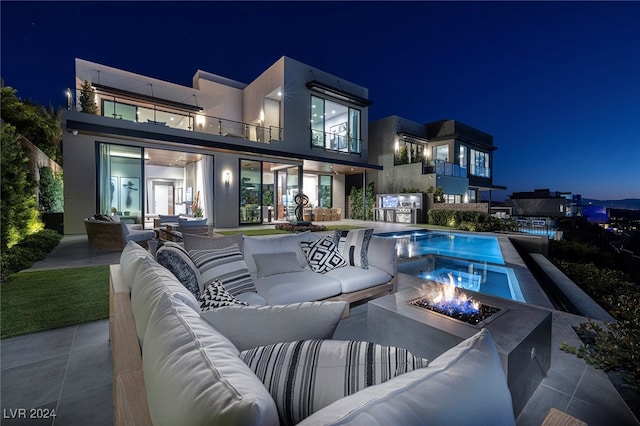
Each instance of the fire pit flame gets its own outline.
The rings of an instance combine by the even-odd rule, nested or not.
[[[449,272],[449,284],[444,284],[436,290],[427,293],[425,297],[412,302],[410,304],[423,308],[475,325],[499,311],[500,309],[477,302],[463,292],[458,291],[459,289],[455,286],[453,276]]]

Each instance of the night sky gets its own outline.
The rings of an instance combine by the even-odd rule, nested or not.
[[[495,151],[493,171],[493,184],[508,186],[506,191],[495,191],[491,198],[500,199],[513,192],[547,188],[599,199],[640,198],[640,2],[212,2],[1,2],[1,74],[6,86],[17,88],[19,97],[52,106],[65,105],[64,89],[74,83],[74,57],[189,86],[196,70],[201,69],[248,84],[281,56],[288,56],[368,88],[373,105],[369,109],[370,122],[394,114],[422,124],[446,118],[459,120],[494,136]]]

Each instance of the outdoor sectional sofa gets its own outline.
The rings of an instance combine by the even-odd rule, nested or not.
[[[147,241],[153,239],[156,235],[153,230],[144,230],[142,224],[129,224],[119,221],[117,217],[103,216],[100,218],[92,217],[84,220],[85,228],[87,234],[89,245],[100,249],[117,251],[122,250],[129,241],[134,241],[145,247],[147,246]]]
[[[172,272],[158,263],[152,253],[131,242],[123,250],[119,265],[112,265],[110,273],[110,335],[113,351],[114,424],[179,424],[272,425],[297,423],[311,425],[344,424],[364,425],[413,424],[515,424],[509,390],[496,348],[488,331],[484,329],[429,363],[399,348],[385,347],[368,342],[350,342],[331,339],[348,302],[342,301],[297,302],[272,305],[226,306],[202,312],[198,300]],[[344,395],[343,383],[353,385],[368,372],[378,372],[389,363],[394,360],[386,378],[373,375],[374,382],[362,384]],[[369,353],[380,354],[384,362],[372,363]],[[302,379],[316,369],[314,380]],[[368,351],[357,351],[352,348],[364,348]]]
[[[300,242],[307,243],[317,241],[320,237],[308,231],[292,235],[258,238],[239,235],[228,237],[209,238],[193,235],[184,235],[184,247],[187,251],[218,249],[234,244],[238,244],[257,292],[249,292],[237,296],[239,300],[254,305],[271,305],[323,300],[346,301],[345,316],[349,315],[349,305],[360,300],[392,293],[396,290],[397,263],[394,239],[371,236],[369,241],[367,255],[367,268],[349,265],[337,268],[324,273],[314,272],[310,267],[306,256],[300,246]]]

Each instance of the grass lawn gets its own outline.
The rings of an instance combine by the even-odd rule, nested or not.
[[[109,267],[105,266],[17,273],[0,286],[0,338],[5,338],[108,318],[109,312]]]
[[[255,229],[233,230],[230,231],[218,230],[215,231],[216,233],[229,236],[229,235],[242,234],[249,236],[271,235],[276,234],[289,234],[293,233],[289,231],[272,228],[273,229]],[[361,229],[365,228],[361,226],[347,225],[331,225],[326,227],[326,231],[356,229]]]

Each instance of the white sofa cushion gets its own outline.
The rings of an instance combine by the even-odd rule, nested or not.
[[[240,351],[279,342],[310,339],[327,339],[332,337],[346,307],[346,302],[304,302],[286,305],[254,306],[233,306],[221,308],[201,313],[202,317],[210,323],[219,331],[230,339]]]
[[[327,236],[318,240],[307,242],[302,241],[299,244],[307,259],[310,268],[315,272],[323,274],[331,270],[349,265],[342,255],[338,250],[331,237]]]
[[[259,294],[255,292],[245,292],[235,296],[239,301],[244,302],[252,306],[264,306],[268,304],[265,298]]]
[[[156,252],[156,259],[158,263],[166,268],[175,275],[178,280],[198,299],[204,290],[204,285],[203,280],[198,268],[193,262],[188,252],[181,246],[174,242],[165,242]]]
[[[281,253],[257,253],[253,255],[254,260],[257,269],[256,274],[258,278],[285,273],[304,271],[298,260],[295,252],[283,252]]]
[[[192,250],[188,253],[199,270],[206,287],[212,280],[220,280],[228,292],[234,295],[249,291],[256,291],[253,280],[248,271],[246,263],[243,258],[242,253],[238,245],[234,244],[232,246],[220,249],[202,250]]]
[[[368,269],[364,269],[354,266],[348,266],[332,270],[324,274],[340,281],[342,292],[347,293],[382,284],[389,282],[391,280],[392,276],[372,265]]]
[[[242,249],[249,273],[255,276],[257,272],[257,268],[253,256],[255,254],[272,253],[295,252],[301,267],[307,266],[307,261],[305,256],[298,244],[301,241],[309,241],[311,232],[307,231],[301,233],[290,235],[279,235],[275,237],[266,237],[260,238],[248,237],[244,237]]]
[[[234,305],[239,306],[243,305],[247,306],[248,304],[237,299],[227,291],[219,280],[213,280],[207,287],[198,300],[200,304],[201,311],[209,311],[211,310]]]
[[[286,425],[296,424],[306,417],[340,399],[373,385],[384,382],[414,369],[427,367],[428,361],[414,356],[404,349],[367,342],[328,340],[304,340],[263,346],[241,352],[240,358],[245,361],[270,392],[277,406],[281,424]]]
[[[228,236],[224,236],[210,237],[187,233],[183,235],[183,240],[184,246],[187,251],[194,250],[222,249],[236,244],[242,249],[243,245],[243,235],[239,234]]]
[[[278,425],[278,415],[274,402],[258,378],[238,357],[239,353],[232,343],[196,313],[176,299],[164,293],[159,299],[148,326],[142,351],[144,376],[151,418],[154,425]]]
[[[428,423],[457,426],[471,424],[498,425],[515,425],[511,396],[495,345],[487,329],[483,330],[433,360],[428,367],[404,374],[382,384],[369,387],[359,392],[339,400],[303,420],[300,425],[409,425],[415,425]]]
[[[397,239],[391,238],[380,237],[373,235],[369,243],[368,256],[368,261],[370,265],[373,265],[382,270],[391,276],[395,276],[396,248]]]
[[[373,228],[368,229],[346,230],[336,230],[334,234],[334,243],[347,261],[349,265],[359,267],[364,269],[368,269],[368,246],[373,233]]]
[[[257,279],[255,284],[259,294],[264,297],[268,304],[272,305],[277,304],[286,304],[319,300],[334,296],[340,294],[342,290],[340,281],[322,274],[315,273],[307,269],[301,272],[288,273],[270,276]]]
[[[128,242],[125,246],[121,254],[120,259],[121,270],[124,278],[130,290],[131,290],[135,276],[143,259],[156,260],[151,253],[135,242]]]
[[[149,323],[149,319],[161,294],[169,292],[179,298],[195,312],[200,312],[200,307],[197,300],[177,279],[170,271],[158,264],[155,260],[143,259],[134,280],[131,292],[131,301],[137,334],[141,344],[143,344],[145,332]]]

